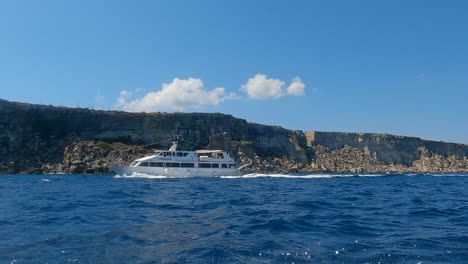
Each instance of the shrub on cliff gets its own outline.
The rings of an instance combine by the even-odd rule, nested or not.
[[[109,151],[110,151],[115,149],[114,145],[106,142],[101,141],[97,141],[96,144],[96,146],[104,150]]]

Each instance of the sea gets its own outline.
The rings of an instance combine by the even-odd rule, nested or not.
[[[242,176],[201,178],[169,178],[137,174],[127,177],[116,175],[0,175],[0,263],[468,263],[468,175],[448,174],[435,175],[355,174],[280,175],[274,174],[251,174]]]

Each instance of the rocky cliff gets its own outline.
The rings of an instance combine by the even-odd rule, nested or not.
[[[444,172],[468,172],[468,145],[429,141],[413,137],[406,137],[383,134],[361,133],[344,133],[311,131],[307,132],[290,130],[279,127],[256,124],[228,115],[216,113],[133,113],[47,106],[18,103],[0,100],[0,173],[107,173],[106,164],[116,162],[128,163],[135,158],[151,152],[153,148],[168,148],[168,143],[153,144],[172,137],[175,125],[185,140],[181,146],[188,150],[204,147],[228,150],[240,162],[252,162],[252,166],[247,168],[245,172]]]

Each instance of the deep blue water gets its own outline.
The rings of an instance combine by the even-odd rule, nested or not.
[[[0,175],[0,263],[246,263],[468,263],[468,176],[394,175],[367,176],[331,175],[318,175],[301,178],[273,175],[269,177],[257,175],[240,178],[189,178],[185,179],[143,178],[120,178],[98,175],[42,175],[32,176]]]

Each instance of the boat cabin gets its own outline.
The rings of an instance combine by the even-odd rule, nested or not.
[[[226,152],[219,150],[208,150],[186,151],[178,151],[171,147],[169,150],[157,150],[154,155],[141,158],[134,161],[130,166],[133,167],[153,167],[176,168],[210,168],[231,169],[235,168],[235,162]]]

